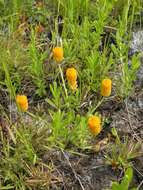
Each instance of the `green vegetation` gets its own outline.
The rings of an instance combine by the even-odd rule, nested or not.
[[[60,179],[54,173],[55,169],[51,161],[45,163],[42,159],[45,153],[54,150],[64,150],[78,154],[91,151],[96,135],[93,135],[88,128],[88,120],[90,116],[94,114],[101,118],[102,134],[107,129],[110,119],[103,116],[99,108],[111,99],[119,99],[121,103],[130,96],[134,91],[134,84],[137,72],[140,66],[140,61],[141,53],[136,53],[129,59],[130,43],[132,35],[132,31],[138,22],[141,22],[142,0],[63,0],[43,0],[39,1],[31,0],[0,0],[0,110],[0,190],[8,189],[23,190],[30,190],[50,189],[52,184],[60,183]],[[114,163],[120,170],[128,168],[131,164],[130,160],[140,156],[140,143],[135,141],[131,144],[127,137],[124,143],[120,138],[114,129],[112,136],[116,139],[111,144],[104,156],[110,165]],[[130,168],[125,171],[125,176],[120,184],[114,182],[111,189],[115,190],[123,190],[122,186],[126,184],[127,190],[132,178],[132,169]],[[112,92],[107,95],[101,95],[101,86],[103,79],[110,79],[112,83]],[[27,109],[27,106],[23,99],[18,103],[16,98],[18,94],[24,95],[28,98],[28,110],[21,112],[17,107],[21,107],[21,110]],[[54,55],[53,48],[59,46],[63,51],[63,55]],[[66,72],[68,68],[75,68],[76,74],[71,72],[71,76],[67,76]],[[93,121],[91,128],[97,127],[97,123]],[[58,62],[56,56],[60,57],[61,61]],[[57,22],[60,16],[61,23]]]
[[[132,180],[133,176],[133,172],[132,168],[128,168],[125,172],[125,174],[120,184],[116,182],[113,182],[112,186],[112,190],[124,190],[122,189],[127,190],[129,189],[129,186]],[[130,190],[137,190],[137,188],[133,188]]]
[[[122,143],[121,139],[119,137],[115,128],[112,128],[112,133],[115,138],[115,140],[114,144],[110,144],[108,145],[109,147],[107,150],[107,154],[106,152],[105,157],[107,161],[107,163],[111,165],[114,169],[117,168],[127,168],[131,166],[131,160],[142,155],[142,152],[140,152],[140,148],[141,144],[140,143],[136,143],[132,140],[129,140],[129,137],[126,137]]]

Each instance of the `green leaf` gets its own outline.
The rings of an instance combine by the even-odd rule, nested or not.
[[[126,175],[125,175],[120,185],[120,190],[128,190],[130,182],[129,181],[129,177]]]
[[[117,182],[113,182],[112,185],[112,190],[121,190],[120,187],[119,183]]]
[[[130,182],[131,182],[133,177],[133,169],[131,167],[127,169],[125,173],[126,176],[127,174],[129,181]]]
[[[45,101],[54,108],[58,109],[57,108],[57,106],[53,103],[54,102],[49,99],[46,99]]]
[[[115,137],[119,136],[118,135],[116,128],[112,128],[112,130],[111,131],[113,136]]]
[[[4,6],[4,0],[0,0],[0,4],[3,4]]]
[[[128,190],[130,182],[132,181],[133,173],[133,169],[132,168],[128,168],[125,173],[125,175],[120,185],[121,189]]]

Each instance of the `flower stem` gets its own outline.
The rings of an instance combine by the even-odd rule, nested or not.
[[[64,79],[62,70],[60,64],[59,65],[59,69],[62,81],[64,90],[65,92],[66,97],[68,97],[67,88],[66,90],[65,80]]]
[[[97,103],[96,107],[91,110],[91,114],[93,114],[96,110],[102,103],[104,99],[104,97],[102,97],[100,101]]]

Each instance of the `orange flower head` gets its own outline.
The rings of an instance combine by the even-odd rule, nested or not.
[[[68,68],[66,71],[66,77],[68,81],[69,85],[70,86],[72,90],[76,90],[77,88],[77,72],[75,68]]]
[[[28,101],[27,96],[23,95],[17,95],[16,98],[16,102],[19,108],[22,112],[26,112],[28,109]]]
[[[53,48],[53,55],[54,59],[58,62],[60,62],[64,59],[63,54],[63,48],[61,47],[57,47]]]
[[[101,125],[101,121],[100,117],[94,115],[94,116],[89,117],[88,122],[88,127],[90,131],[93,135],[97,135],[101,132],[102,128]]]
[[[73,82],[77,80],[77,72],[75,68],[68,68],[66,71],[66,77],[68,81]]]
[[[109,79],[103,79],[101,85],[101,95],[105,97],[106,97],[110,96],[112,87],[112,81]]]

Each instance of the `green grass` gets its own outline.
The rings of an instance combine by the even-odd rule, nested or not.
[[[113,0],[109,1],[105,0],[44,0],[42,6],[36,5],[34,0],[15,1],[1,0],[0,7],[0,91],[5,93],[4,100],[0,101],[1,107],[0,112],[3,124],[0,124],[0,144],[2,145],[0,159],[0,189],[15,189],[17,190],[50,188],[52,181],[51,179],[58,181],[54,175],[52,163],[46,164],[42,162],[42,156],[48,151],[52,149],[64,149],[75,152],[89,150],[92,146],[92,141],[96,139],[90,133],[87,127],[87,120],[90,115],[97,112],[100,105],[105,103],[108,98],[101,99],[100,91],[101,81],[105,78],[110,78],[112,81],[112,95],[108,99],[119,97],[123,100],[131,95],[134,90],[134,83],[140,64],[140,54],[135,54],[131,59],[131,66],[129,67],[129,60],[128,56],[132,29],[141,20],[140,12],[143,8],[140,0],[134,1],[135,0],[119,1]],[[52,49],[56,44],[58,34],[57,21],[58,15],[62,15],[64,22],[62,36],[62,41],[64,52],[64,59],[60,65],[53,60],[52,55]],[[78,87],[75,93],[69,88],[65,73],[68,67],[74,67],[78,73]],[[29,100],[29,110],[25,113],[20,113],[16,107],[15,98],[17,94],[25,94]],[[114,153],[114,148],[119,147],[121,154],[127,144],[115,142],[112,153],[110,155],[110,160],[119,153]],[[37,34],[35,28],[40,23],[44,28],[44,32]],[[105,130],[106,120],[101,114],[103,130]],[[47,35],[50,31],[52,35],[52,41],[48,40]],[[41,169],[42,168],[47,168],[47,174]],[[9,114],[9,106],[14,107]],[[112,38],[115,43],[110,43]],[[120,164],[121,168],[125,165]],[[129,163],[127,159],[125,164]]]

